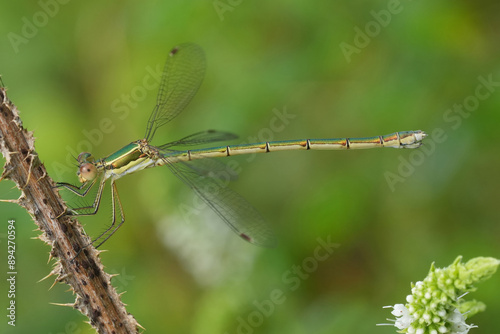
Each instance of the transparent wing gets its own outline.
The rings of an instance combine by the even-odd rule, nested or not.
[[[148,121],[145,137],[148,141],[151,141],[157,129],[177,116],[187,105],[196,93],[204,77],[206,65],[204,53],[200,46],[194,44],[189,43],[179,45],[171,50],[167,58],[163,72],[156,105]]]
[[[178,146],[183,146],[198,145],[228,140],[236,139],[239,137],[236,135],[228,132],[212,130],[207,130],[190,135],[178,140],[159,146],[160,149],[167,149],[171,147]]]
[[[191,188],[197,195],[201,197],[206,204],[220,216],[235,233],[245,240],[253,244],[265,247],[274,247],[276,244],[276,239],[274,233],[264,220],[257,210],[242,197],[228,187],[228,180],[212,175],[200,174],[200,169],[189,166],[192,163],[197,161],[170,163],[167,157],[163,157],[167,166],[172,172],[175,175]],[[199,161],[206,160],[214,160],[212,159],[202,159]]]
[[[209,177],[226,182],[233,181],[238,179],[238,171],[234,169],[230,166],[220,161],[220,159],[214,158],[205,158],[203,159],[198,159],[187,162],[176,162],[176,164],[183,164],[185,169],[191,169],[193,173],[197,174],[201,177]]]

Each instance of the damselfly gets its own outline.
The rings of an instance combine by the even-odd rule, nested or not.
[[[68,210],[67,215],[94,215],[98,212],[105,183],[109,178],[111,185],[112,217],[111,225],[91,243],[99,242],[96,247],[102,245],[125,221],[123,209],[119,198],[115,181],[121,177],[147,168],[166,165],[171,171],[176,176],[192,189],[203,201],[219,215],[235,233],[248,242],[261,246],[272,247],[275,243],[275,235],[259,213],[244,199],[221,182],[213,172],[221,168],[219,163],[209,158],[254,153],[263,153],[286,150],[331,150],[362,149],[382,147],[405,148],[418,148],[426,135],[423,131],[412,131],[398,132],[387,135],[361,138],[316,139],[289,140],[185,150],[183,147],[210,143],[238,138],[229,132],[211,130],[200,132],[160,146],[149,145],[158,129],[180,114],[196,93],[203,79],[206,67],[204,52],[197,44],[183,44],[172,49],[167,58],[161,80],[156,104],[148,121],[144,139],[134,141],[107,157],[97,160],[88,152],[81,153],[78,157],[79,170],[77,174],[81,183],[79,186],[61,182],[56,185],[65,188],[82,197],[86,196],[94,185],[98,184],[97,194],[92,205]],[[119,210],[120,221],[116,222]]]

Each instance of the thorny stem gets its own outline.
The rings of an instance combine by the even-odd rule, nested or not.
[[[100,333],[137,333],[140,326],[132,315],[128,313],[116,290],[111,284],[110,280],[111,276],[103,270],[98,251],[92,246],[81,225],[75,218],[60,214],[67,209],[56,188],[53,180],[49,177],[43,164],[35,151],[33,133],[24,129],[17,109],[7,96],[5,88],[0,87],[0,149],[6,161],[0,181],[5,178],[14,181],[22,193],[19,199],[14,201],[27,210],[42,233],[38,238],[52,247],[49,258],[56,258],[54,268],[49,275],[56,275],[56,282],[63,282],[69,285],[76,295],[76,300],[72,306],[88,317],[91,325]]]

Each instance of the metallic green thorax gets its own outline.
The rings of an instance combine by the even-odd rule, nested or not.
[[[155,165],[155,156],[145,141],[141,140],[130,143],[107,157],[100,160],[100,163],[105,170],[106,177],[112,177],[114,180],[123,176]]]

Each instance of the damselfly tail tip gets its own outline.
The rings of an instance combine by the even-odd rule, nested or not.
[[[422,141],[427,135],[424,131],[418,130],[416,131],[400,132],[399,135],[400,144],[397,148],[409,148],[411,149],[420,147],[422,145]]]
[[[415,132],[415,137],[417,142],[421,142],[424,138],[428,136],[424,131],[418,130],[416,131]]]

